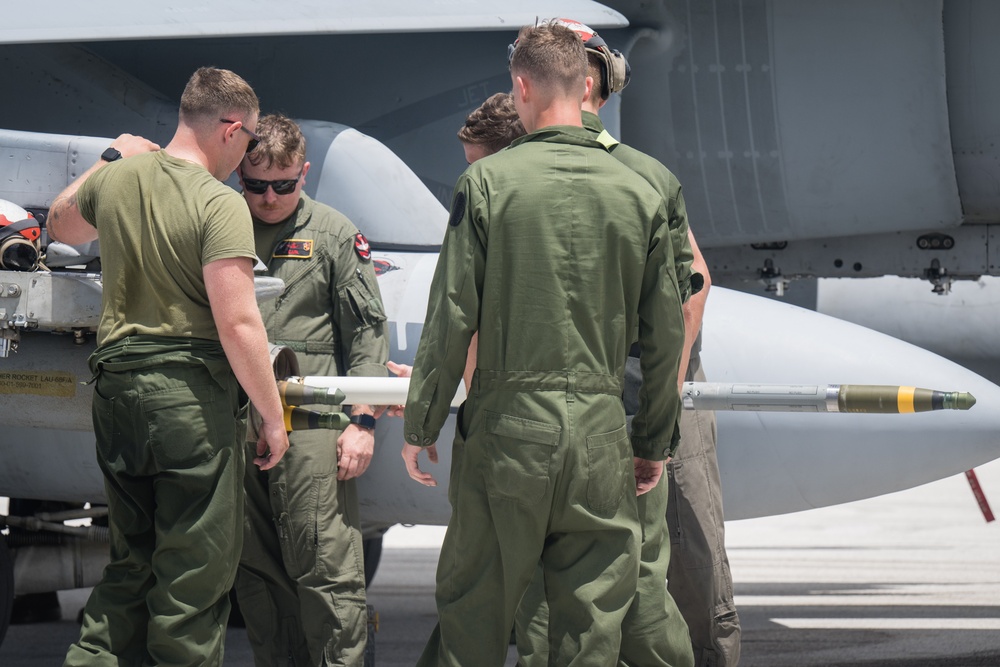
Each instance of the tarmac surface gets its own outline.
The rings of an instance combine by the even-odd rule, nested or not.
[[[854,503],[793,514],[727,523],[727,543],[743,630],[742,667],[1000,667],[1000,520],[986,524],[964,477],[960,475],[914,489]],[[434,573],[443,529],[436,527],[397,527],[386,534],[382,562],[368,595],[380,619],[375,654],[378,667],[413,666],[435,622]],[[75,618],[89,591],[60,592],[63,621],[11,627],[0,650],[0,666],[11,667],[58,665],[78,631]],[[1000,515],[1000,460],[976,469],[982,487],[996,514]],[[225,666],[252,665],[244,630],[231,628],[228,633]],[[506,664],[515,665],[513,650]]]

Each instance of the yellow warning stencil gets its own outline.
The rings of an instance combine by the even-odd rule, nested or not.
[[[76,390],[76,383],[73,374],[61,371],[0,371],[0,394],[32,394],[41,396],[60,397],[74,397]]]

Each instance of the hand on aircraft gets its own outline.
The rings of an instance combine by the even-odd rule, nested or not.
[[[431,474],[423,472],[419,467],[418,459],[421,451],[426,450],[431,463],[438,463],[438,456],[435,444],[425,447],[421,447],[404,443],[402,454],[409,476],[416,481],[426,486],[436,487],[437,483]]]
[[[259,436],[256,448],[257,457],[253,461],[261,470],[268,470],[274,467],[281,459],[289,447],[288,438],[283,419],[276,422],[263,421],[258,428]]]
[[[116,149],[121,153],[123,158],[125,158],[144,153],[158,151],[161,147],[157,144],[148,140],[143,137],[126,133],[119,136],[112,142],[111,147]]]
[[[412,373],[412,366],[388,361],[386,365],[390,372],[394,373],[398,377],[410,377]],[[396,405],[394,406],[386,406],[386,410],[390,416],[399,417],[403,417],[405,405]],[[411,472],[411,477],[413,476]]]
[[[652,461],[634,457],[634,470],[636,485],[636,496],[642,495],[652,490],[658,483],[662,475],[665,461]]]
[[[351,423],[343,432],[337,440],[338,470],[337,478],[342,481],[358,477],[366,471],[370,464],[373,455],[374,445],[374,432]]]

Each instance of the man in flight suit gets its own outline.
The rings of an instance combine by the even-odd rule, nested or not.
[[[277,464],[288,447],[282,410],[253,286],[254,247],[250,215],[238,194],[222,183],[257,142],[258,99],[246,81],[228,70],[201,68],[191,77],[181,98],[177,132],[165,149],[130,134],[119,137],[96,164],[54,200],[47,225],[52,238],[74,245],[100,237],[104,283],[97,349],[89,361],[96,378],[93,411],[98,461],[106,478],[112,559],[85,606],[80,640],[69,648],[64,665],[222,665],[229,598],[242,544],[244,444],[245,433],[239,391],[241,385],[262,418],[255,462],[264,471]]]
[[[666,519],[669,491],[668,479],[662,479],[652,491],[636,498],[642,529],[642,544],[637,594],[623,622],[619,665],[650,667],[693,667],[694,659],[686,622],[664,584],[670,558],[670,546]],[[559,23],[576,32],[583,39],[588,59],[588,74],[592,85],[583,103],[583,125],[622,163],[641,176],[660,193],[665,203],[675,251],[675,270],[681,286],[699,294],[685,300],[683,307],[687,333],[698,330],[704,303],[700,290],[688,286],[701,287],[701,273],[692,273],[692,260],[707,273],[688,226],[680,184],[671,172],[656,160],[615,140],[606,130],[597,114],[611,93],[619,92],[628,83],[629,69],[623,54],[612,49],[590,28],[576,21],[558,19]],[[547,625],[548,613],[542,582],[536,576],[523,599],[516,618],[516,636],[521,662],[527,667],[547,664],[549,637]],[[638,386],[629,383],[639,361],[630,357],[627,364],[625,400],[627,415],[635,414]],[[684,414],[681,418],[681,449],[684,445]],[[694,337],[686,335],[685,356]]]
[[[683,411],[681,419],[681,444],[667,464],[667,476],[659,499],[655,493],[645,495],[647,516],[654,517],[660,509],[652,506],[665,504],[670,543],[664,545],[658,560],[650,563],[656,579],[662,578],[663,564],[667,563],[667,590],[688,625],[696,667],[736,667],[740,653],[740,625],[733,597],[733,584],[724,542],[724,524],[721,488],[716,449],[716,427],[714,411]],[[584,104],[584,125],[596,133],[607,133],[596,113],[621,77],[608,72],[615,66],[621,67],[624,58],[607,47],[594,31],[577,23],[584,41],[597,38],[588,48],[590,73],[595,82],[595,91]],[[684,381],[706,381],[700,358],[700,329],[710,284],[708,268],[689,229],[693,258],[692,270],[703,277],[704,287],[694,292],[684,306],[686,330],[686,353],[681,365]],[[658,162],[621,143],[611,149],[613,154],[652,182],[666,175],[668,196],[678,217],[687,218],[678,180]],[[638,388],[642,381],[638,359],[630,357],[626,370],[625,410],[631,415],[637,408]],[[648,523],[644,539],[644,555],[653,546]]]
[[[324,430],[296,431],[289,436],[292,446],[280,464],[265,474],[248,465],[245,482],[247,500],[244,548],[237,584],[237,591],[257,665],[361,665],[367,638],[367,610],[356,478],[366,471],[374,451],[374,418],[371,406],[357,405],[351,407],[352,423],[339,436]],[[388,347],[384,313],[367,240],[345,216],[301,192],[309,169],[305,139],[297,123],[280,114],[261,117],[257,130],[262,143],[239,167],[240,180],[253,218],[257,255],[266,262],[269,275],[284,280],[284,293],[260,306],[270,341],[295,350],[302,375],[385,376]]]
[[[564,26],[546,24],[522,29],[511,63],[514,103],[528,134],[503,151],[475,162],[458,180],[406,403],[404,458],[412,478],[429,485],[435,481],[416,464],[420,450],[433,447],[462,373],[472,333],[479,330],[478,363],[460,429],[468,438],[452,455],[453,512],[439,562],[437,582],[438,624],[418,665],[503,665],[516,606],[540,560],[543,567],[553,635],[561,638],[550,650],[551,665],[609,665],[618,660],[621,623],[636,590],[640,531],[634,495],[654,487],[678,438],[679,399],[677,376],[684,334],[669,226],[661,195],[612,156],[581,126],[580,105],[585,91],[586,59],[580,39]],[[663,382],[645,384],[630,446],[621,399],[625,357],[638,334],[644,373]]]
[[[643,566],[649,561],[650,582],[661,581],[665,570],[667,576],[668,610],[679,609],[688,627],[696,667],[737,667],[740,653],[740,625],[733,598],[733,584],[724,543],[724,524],[721,487],[716,450],[716,419],[712,411],[683,411],[680,423],[681,442],[674,456],[667,463],[667,476],[658,492],[640,498],[640,516],[646,513]],[[625,82],[610,70],[624,65],[624,57],[608,48],[594,31],[574,21],[587,45],[590,73],[595,82],[594,91],[584,103],[583,123],[593,132],[610,139],[597,113],[611,92],[618,92]],[[702,285],[683,306],[686,329],[685,355],[681,364],[683,381],[706,381],[700,358],[701,324],[710,285],[708,268],[691,231],[687,230],[693,253],[693,286]],[[687,219],[679,181],[658,161],[622,143],[611,148],[612,154],[649,180],[666,197],[671,218]],[[638,408],[638,388],[642,381],[638,359],[631,355],[626,370],[625,404],[629,415]],[[670,544],[663,542],[663,523],[649,523],[661,514],[665,505]],[[650,618],[649,610],[634,605],[631,613],[638,611],[638,618]],[[637,657],[630,664],[653,664],[648,658]],[[664,544],[658,556],[654,549],[657,539]]]

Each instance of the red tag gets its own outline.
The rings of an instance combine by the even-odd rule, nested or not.
[[[359,233],[355,235],[355,242],[354,242],[356,253],[362,261],[370,261],[371,257],[371,248],[369,242],[363,234]]]

